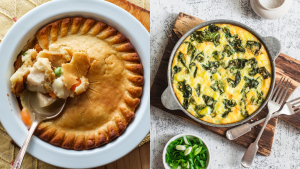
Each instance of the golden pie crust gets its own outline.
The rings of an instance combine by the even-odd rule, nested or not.
[[[128,39],[115,28],[104,23],[92,19],[88,19],[80,17],[75,17],[58,20],[43,27],[36,35],[37,41],[34,47],[39,53],[42,50],[49,50],[49,46],[54,44],[71,47],[74,53],[78,52],[74,62],[86,62],[86,60],[80,58],[81,52],[86,53],[89,57],[89,63],[81,65],[85,66],[90,63],[88,72],[82,72],[79,74],[87,77],[90,84],[87,91],[73,98],[68,98],[64,111],[57,118],[43,122],[37,127],[35,134],[41,139],[53,145],[67,149],[82,150],[95,148],[110,142],[124,132],[128,124],[134,116],[134,112],[140,101],[144,81],[143,76],[143,68],[138,55],[133,46]],[[75,68],[71,66],[73,59],[72,62],[64,65],[63,70],[71,72]],[[69,85],[75,83],[74,79],[79,78],[71,74],[69,77]]]

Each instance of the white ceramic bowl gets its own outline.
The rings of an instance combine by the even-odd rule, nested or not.
[[[180,134],[173,137],[168,141],[164,148],[162,156],[163,160],[163,162],[165,169],[171,169],[169,165],[169,164],[166,163],[165,157],[167,150],[168,145],[173,141],[179,138],[184,136],[188,136],[188,138],[192,138],[195,137],[201,139],[204,144],[207,147],[208,151],[207,149],[208,153],[207,152],[208,156],[208,160],[206,162],[207,167],[205,168],[208,169],[209,167],[210,159],[211,159],[210,157],[211,155],[208,144],[198,135],[194,134],[190,134],[188,133],[186,134]]]
[[[284,0],[282,4],[278,7],[274,8],[270,8],[263,6],[260,0],[250,0],[251,6],[255,13],[261,17],[267,19],[277,19],[282,17],[287,14],[292,4],[292,0]],[[277,0],[273,0],[275,1]]]
[[[20,110],[15,95],[11,93],[10,86],[10,77],[14,72],[13,64],[17,56],[29,39],[42,27],[46,24],[61,18],[76,16],[80,16],[97,20],[102,21],[116,28],[129,39],[134,46],[138,53],[144,68],[144,76],[145,82],[141,102],[135,114],[135,117],[124,133],[118,138],[112,142],[104,146],[95,149],[82,151],[67,150],[57,147],[45,142],[34,136],[27,150],[33,156],[45,162],[56,166],[68,168],[89,168],[104,165],[120,158],[128,153],[140,143],[150,130],[150,38],[149,34],[142,24],[138,21],[130,14],[121,8],[108,2],[99,0],[60,0],[46,3],[32,10],[26,14],[19,20],[13,26],[6,35],[0,45],[0,105],[1,109],[0,114],[0,119],[2,124],[8,133],[18,145],[22,145],[28,131],[19,117]]]

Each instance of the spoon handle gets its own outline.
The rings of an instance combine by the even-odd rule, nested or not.
[[[20,169],[22,162],[28,146],[31,138],[38,124],[38,122],[36,121],[34,121],[31,126],[26,138],[19,152],[17,157],[16,158],[13,166],[12,169]]]

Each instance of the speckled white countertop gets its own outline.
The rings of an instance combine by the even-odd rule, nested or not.
[[[224,19],[229,19],[238,21],[247,25],[254,29],[263,36],[273,36],[281,40],[282,52],[290,56],[300,60],[300,0],[294,0],[291,8],[287,15],[282,18],[275,20],[266,20],[256,15],[250,6],[250,0],[151,0],[151,84],[152,84],[168,39],[170,33],[177,16],[179,12],[184,12],[205,20]],[[175,135],[182,133],[192,133],[199,134],[208,144],[210,148],[212,156],[210,169],[241,169],[240,161],[246,149],[210,132],[176,117],[168,114],[155,107],[151,106],[151,168],[155,169],[159,169],[163,168],[162,157],[162,152],[165,145],[169,139]],[[300,130],[285,122],[279,119],[273,144],[271,156],[267,157],[261,155],[257,155],[251,168],[256,169],[300,169]],[[300,95],[300,88],[299,87],[291,97],[294,98]]]

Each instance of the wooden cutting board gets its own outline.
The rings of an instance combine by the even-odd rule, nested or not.
[[[168,86],[167,77],[167,71],[169,59],[174,46],[181,36],[189,30],[195,26],[205,21],[190,15],[181,12],[178,16],[171,33],[169,36],[169,40],[165,50],[157,73],[151,88],[151,97],[150,104],[156,107],[161,109],[166,112],[181,118],[189,122],[213,132],[225,138],[226,138],[225,132],[230,128],[220,128],[207,126],[199,123],[190,118],[185,113],[180,110],[169,110],[164,107],[161,102],[161,96],[163,92]],[[276,68],[276,84],[283,75],[290,77],[292,81],[292,83],[288,91],[286,98],[287,99],[299,85],[300,81],[300,61],[294,59],[288,56],[281,53],[277,58],[275,62]],[[269,156],[271,151],[274,136],[278,118],[272,118],[269,122],[260,140],[258,153],[263,154],[261,155]],[[244,147],[248,147],[250,143],[254,142],[263,124],[261,124],[255,127],[248,133],[242,136],[237,139],[232,141],[233,142]],[[281,116],[282,119],[300,128],[300,113],[289,117],[285,116]],[[259,114],[252,118],[252,120],[257,120],[265,117],[268,111],[266,105]]]

